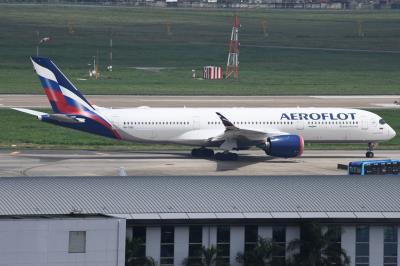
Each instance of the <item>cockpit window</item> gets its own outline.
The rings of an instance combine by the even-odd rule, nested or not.
[[[383,120],[385,119],[380,119],[379,122],[379,124],[383,125],[387,123]]]

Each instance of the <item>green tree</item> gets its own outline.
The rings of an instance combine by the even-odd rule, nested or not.
[[[157,262],[151,257],[146,257],[143,253],[143,240],[139,238],[128,239],[127,237],[126,241],[125,256],[125,266],[157,266]]]
[[[183,264],[183,265],[188,266],[217,266],[218,264],[217,254],[217,250],[215,246],[210,246],[212,247],[207,248],[203,246],[199,255],[200,259],[196,258],[193,258],[189,257],[184,259]]]
[[[288,244],[288,250],[293,254],[287,263],[287,265],[305,266],[328,266],[332,265],[339,266],[345,266],[350,264],[350,259],[346,253],[336,241],[337,237],[337,233],[335,230],[329,229],[324,233],[322,232],[320,223],[306,222],[300,225],[301,239],[295,239]]]
[[[285,249],[280,246],[276,244],[273,240],[259,237],[257,242],[253,248],[243,253],[237,253],[236,261],[245,266],[276,266],[280,265],[278,261],[274,261],[273,255],[281,253]]]

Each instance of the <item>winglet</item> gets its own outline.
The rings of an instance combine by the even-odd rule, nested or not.
[[[219,117],[221,120],[223,124],[226,128],[228,130],[237,129],[237,127],[233,125],[233,123],[228,120],[228,119],[218,112],[215,113],[219,116]]]

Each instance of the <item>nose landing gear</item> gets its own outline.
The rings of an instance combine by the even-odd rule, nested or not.
[[[376,143],[370,142],[368,144],[368,148],[366,154],[366,158],[372,158],[374,157],[374,153],[373,151],[376,146]]]

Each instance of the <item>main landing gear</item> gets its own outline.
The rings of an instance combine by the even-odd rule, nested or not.
[[[203,148],[193,149],[192,149],[191,153],[192,157],[199,158],[213,158],[214,156],[214,151],[211,149],[206,148],[202,147]]]
[[[203,147],[202,148],[192,149],[191,153],[192,157],[199,158],[211,158],[209,159],[215,158],[215,160],[222,161],[234,161],[238,160],[238,156],[236,153],[232,153],[227,151],[223,152],[219,152],[215,154],[214,155],[214,150]]]
[[[370,142],[368,144],[368,148],[366,153],[366,157],[368,158],[372,158],[374,157],[374,153],[373,150],[376,146],[376,143]]]
[[[215,154],[215,159],[219,161],[237,161],[238,159],[238,155],[236,153],[226,152],[220,152]]]

